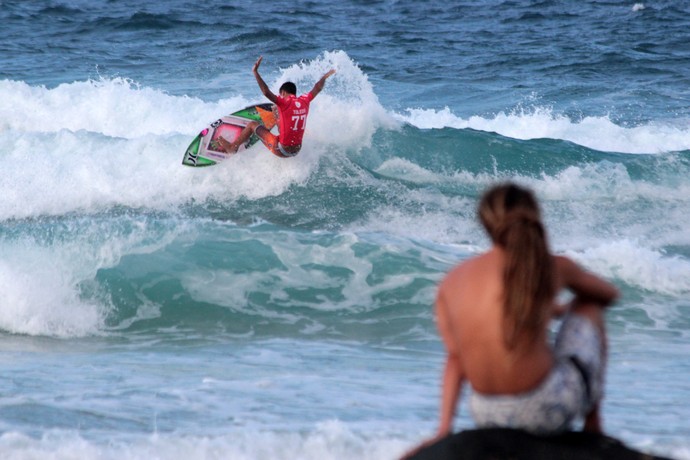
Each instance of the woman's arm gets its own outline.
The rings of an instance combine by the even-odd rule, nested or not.
[[[443,298],[443,284],[437,298],[436,305],[437,325],[441,337],[445,345],[447,354],[442,383],[442,388],[440,414],[440,422],[437,434],[437,437],[442,437],[448,434],[452,431],[452,425],[459,399],[462,385],[464,378],[464,372],[460,355],[457,345],[457,340],[453,335],[450,320],[448,316],[447,305]]]
[[[440,415],[440,423],[436,435],[418,445],[401,457],[401,460],[409,459],[422,449],[438,441],[451,433],[452,425],[459,399],[464,377],[462,362],[453,338],[445,303],[442,298],[443,284],[437,297],[436,306],[437,326],[447,350],[446,360],[443,373]]]
[[[593,301],[604,306],[608,306],[614,302],[619,296],[619,291],[613,284],[583,269],[570,259],[562,256],[557,256],[555,259],[558,275],[560,287],[568,289],[580,300],[589,301]]]

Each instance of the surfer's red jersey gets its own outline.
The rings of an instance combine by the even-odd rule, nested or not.
[[[308,115],[310,103],[313,99],[313,94],[309,92],[298,97],[290,94],[286,97],[277,96],[276,104],[279,110],[279,141],[281,145],[288,147],[301,145],[306,125],[307,115]]]

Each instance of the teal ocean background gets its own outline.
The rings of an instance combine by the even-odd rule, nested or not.
[[[231,2],[64,0],[0,1],[0,459],[394,459],[436,430],[443,352],[431,312],[438,282],[451,267],[489,247],[475,216],[477,199],[487,186],[509,179],[533,188],[541,201],[553,248],[617,284],[624,297],[609,312],[610,363],[603,412],[605,430],[634,448],[679,459],[690,459],[690,46],[690,3],[667,0],[509,0],[421,2],[387,0]],[[338,69],[313,104],[302,153],[289,161],[271,156],[259,145],[217,166],[197,169],[181,166],[182,154],[193,137],[213,119],[263,99],[251,73],[253,62],[263,54],[262,75],[274,90],[287,79],[306,92],[328,68]],[[456,429],[473,426],[463,402]]]

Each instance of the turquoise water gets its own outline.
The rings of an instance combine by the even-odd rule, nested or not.
[[[162,3],[53,1],[25,2],[1,1],[0,80],[0,369],[0,455],[4,458],[392,459],[433,432],[437,425],[442,352],[431,309],[438,281],[453,265],[487,248],[488,242],[474,218],[477,198],[488,185],[510,178],[533,188],[542,202],[553,249],[615,282],[624,298],[608,314],[612,355],[603,414],[606,431],[637,448],[681,459],[690,457],[690,236],[690,153],[687,6],[675,2],[465,1],[450,5],[397,2],[273,2],[263,5],[212,2],[207,9],[183,0]],[[182,153],[199,129],[218,116],[262,99],[251,74],[252,63],[263,54],[262,74],[273,89],[288,78],[307,89],[331,66],[339,70],[313,104],[302,153],[289,162],[273,157],[258,146],[219,165],[199,170],[181,166]],[[472,426],[463,404],[456,428]]]

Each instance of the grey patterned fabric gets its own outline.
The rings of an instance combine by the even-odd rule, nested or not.
[[[598,330],[588,319],[576,314],[570,314],[564,320],[556,339],[554,349],[556,362],[551,372],[537,388],[528,392],[516,395],[485,395],[473,391],[470,397],[470,409],[476,425],[481,428],[501,427],[522,429],[537,434],[549,434],[558,433],[569,429],[577,418],[585,416],[603,395],[604,357],[602,339]],[[579,363],[574,363],[573,358]]]

